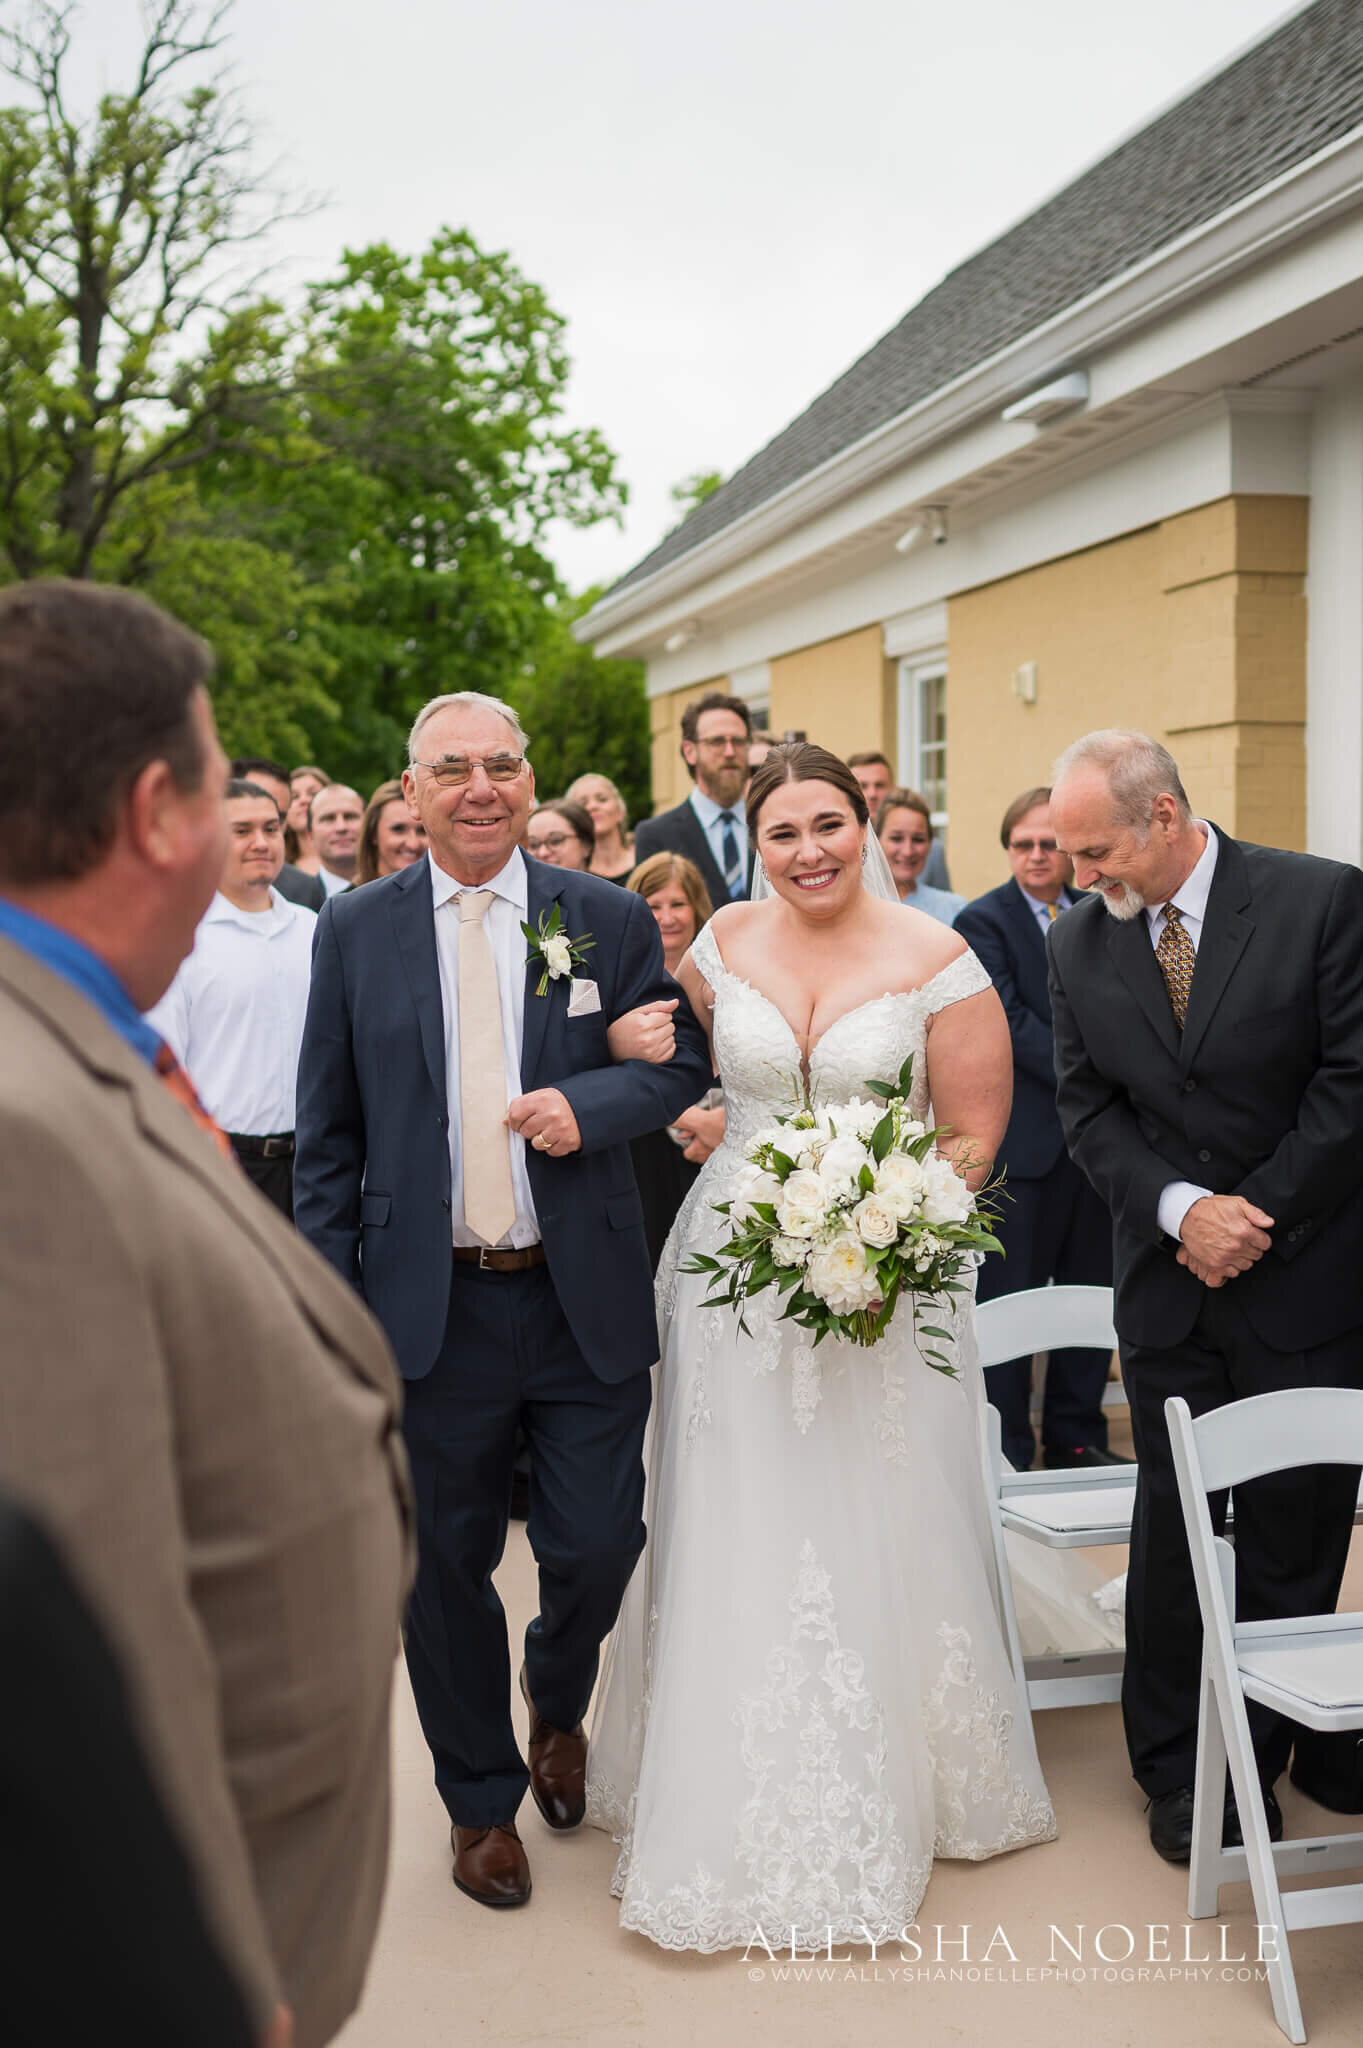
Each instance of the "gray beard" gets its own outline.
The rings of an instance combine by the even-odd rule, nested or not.
[[[1122,884],[1120,898],[1115,899],[1105,891],[1100,891],[1105,908],[1110,916],[1120,921],[1130,921],[1142,913],[1147,907],[1144,897],[1130,885]]]

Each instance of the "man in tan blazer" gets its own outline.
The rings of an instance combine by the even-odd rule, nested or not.
[[[54,1532],[121,1657],[150,1760],[199,1882],[205,1913],[266,2042],[310,2048],[329,2039],[358,2001],[387,1868],[389,1689],[410,1557],[406,1468],[397,1425],[398,1387],[385,1341],[357,1298],[199,1128],[141,1015],[165,989],[211,896],[223,852],[225,764],[205,687],[212,663],[202,642],[132,593],[52,581],[0,592],[0,1479]]]

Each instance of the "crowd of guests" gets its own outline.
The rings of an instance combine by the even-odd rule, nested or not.
[[[189,956],[150,1019],[187,1070],[248,1175],[290,1216],[296,1072],[308,997],[314,917],[329,896],[389,877],[425,857],[428,837],[397,776],[380,782],[367,799],[313,763],[287,768],[262,756],[235,758],[228,795],[231,839],[219,890]],[[1015,1048],[1014,1110],[1002,1157],[1011,1193],[1003,1227],[1009,1259],[988,1262],[980,1298],[1057,1281],[1111,1284],[1110,1219],[1065,1150],[1056,1107],[1046,975],[1045,926],[1073,901],[1067,863],[1050,829],[1045,788],[1025,792],[1010,806],[1000,834],[1012,877],[974,904],[950,888],[945,851],[924,796],[898,784],[885,754],[867,750],[848,757],[903,904],[962,931],[988,968],[1006,1007]],[[681,754],[693,785],[685,801],[631,828],[626,802],[609,776],[584,772],[561,795],[539,798],[528,819],[522,849],[539,862],[601,878],[642,895],[658,925],[670,973],[718,905],[748,895],[753,867],[744,808],[747,783],[775,741],[755,727],[746,701],[715,691],[696,699],[682,715]],[[674,1123],[631,1142],[653,1264],[701,1165],[724,1137],[723,1096],[716,1086]],[[1047,1364],[1040,1451],[1048,1466],[1110,1461],[1102,1399],[1110,1365],[1105,1353],[1057,1352]],[[1021,1469],[1034,1462],[1032,1359],[993,1370],[989,1390],[1003,1417],[1006,1455]]]

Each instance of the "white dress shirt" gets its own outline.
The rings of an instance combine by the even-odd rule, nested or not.
[[[689,801],[704,832],[711,851],[721,875],[725,874],[725,864],[722,850],[726,820],[732,819],[739,850],[743,883],[741,894],[746,894],[747,884],[748,840],[744,800],[741,795],[728,813],[697,786],[690,794]]]
[[[318,872],[328,897],[346,890],[353,886],[353,879],[337,875],[322,865]]]
[[[1198,949],[1217,859],[1217,838],[1209,823],[1195,821],[1206,834],[1206,845],[1192,872],[1176,892],[1168,900],[1180,911],[1182,924],[1196,953]],[[1165,1186],[1160,1197],[1157,1214],[1158,1223],[1165,1235],[1180,1241],[1183,1220],[1192,1204],[1211,1195],[1212,1190],[1184,1181],[1174,1181]],[[1152,944],[1156,949],[1165,924],[1162,903],[1147,906],[1144,912]]]
[[[428,850],[432,882],[436,943],[443,1010],[451,1177],[452,1242],[458,1246],[477,1246],[483,1242],[464,1220],[459,1047],[459,964],[460,916],[456,900],[461,894],[491,891],[495,898],[482,919],[496,969],[501,1010],[507,1103],[523,1092],[520,1075],[529,946],[520,925],[528,918],[528,876],[524,857],[517,847],[500,873],[476,888],[460,883],[440,866]],[[538,1243],[540,1231],[529,1181],[524,1138],[508,1132],[516,1216],[510,1232],[499,1242],[517,1249]]]
[[[256,914],[238,909],[219,891],[197,928],[193,947],[161,1001],[146,1015],[187,1072],[211,1117],[228,1133],[261,1137],[294,1131],[297,1071],[310,982],[315,912],[287,901],[272,887],[269,909]]]

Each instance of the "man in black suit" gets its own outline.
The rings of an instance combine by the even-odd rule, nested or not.
[[[1200,1629],[1163,1408],[1168,1395],[1183,1394],[1195,1415],[1258,1392],[1312,1385],[1363,1387],[1363,901],[1363,875],[1355,867],[1237,842],[1191,814],[1173,759],[1144,735],[1119,731],[1088,734],[1058,762],[1050,816],[1080,885],[1099,893],[1054,924],[1049,943],[1059,1109],[1069,1149],[1115,1216],[1116,1317],[1139,1466],[1128,1583],[1124,1718],[1134,1775],[1149,1796],[1151,1842],[1170,1861],[1188,1859],[1200,1661]],[[1236,1490],[1237,1609],[1241,1620],[1333,1610],[1346,1560],[1358,1482],[1356,1469],[1325,1467],[1259,1479]],[[1251,1705],[1250,1720],[1262,1781],[1271,1789],[1295,1741],[1292,1782],[1327,1803],[1348,1803],[1343,1747]],[[1225,1494],[1212,1497],[1214,1526],[1224,1525]],[[1228,1800],[1227,1840],[1239,1841],[1238,1820]],[[1269,1790],[1270,1831],[1281,1833],[1281,1816]]]
[[[1057,846],[1049,810],[1049,788],[1028,789],[1007,808],[1000,833],[1013,877],[960,912],[954,927],[978,955],[993,981],[1008,1018],[1014,1058],[1013,1110],[996,1163],[1007,1173],[1001,1233],[1007,1259],[989,1258],[978,1276],[981,1301],[1055,1283],[1109,1286],[1112,1280],[1112,1221],[1102,1200],[1067,1154],[1057,1109],[1050,997],[1047,980],[1047,932],[1072,902],[1070,862]],[[1043,1464],[1058,1468],[1111,1463],[1102,1399],[1110,1362],[1107,1351],[1084,1348],[1057,1350],[1048,1358],[1042,1424]],[[1032,1359],[1027,1355],[990,1368],[985,1378],[988,1397],[1001,1414],[1004,1453],[1017,1469],[1030,1469],[1035,1449],[1030,1412]]]
[[[291,799],[291,791],[288,771],[280,764],[265,757],[236,757],[231,764],[232,779],[251,781],[268,792],[279,808],[282,821],[286,821]],[[287,901],[319,913],[328,895],[320,876],[310,874],[286,861],[273,885]]]
[[[742,699],[711,691],[689,705],[683,713],[681,751],[695,787],[683,804],[639,823],[635,831],[635,857],[638,864],[661,851],[688,857],[700,871],[714,909],[748,896],[752,867],[743,800],[749,774],[750,711]]]

